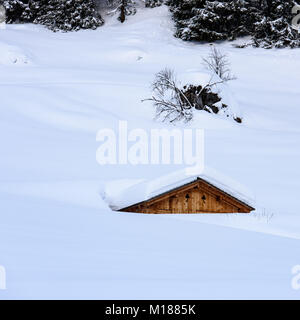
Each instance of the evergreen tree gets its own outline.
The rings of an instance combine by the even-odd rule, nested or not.
[[[291,23],[293,18],[292,9],[296,3],[294,0],[287,0],[283,1],[279,0],[252,0],[252,5],[256,10],[257,14],[253,32],[253,44],[258,47],[271,48],[273,47],[280,48],[289,46],[293,48],[300,47],[300,37],[298,31],[292,28]]]
[[[135,2],[134,0],[120,0],[121,4],[120,7],[120,14],[119,19],[122,23],[126,20],[126,16],[130,15],[134,15],[136,13]]]
[[[164,1],[162,0],[145,0],[145,7],[147,7],[152,8],[157,7],[162,5]]]
[[[172,0],[167,2],[171,7],[176,24],[177,30],[175,35],[184,40],[211,41],[230,39],[234,39],[238,36],[242,36],[248,34],[248,18],[246,14],[247,10],[246,1],[242,0],[231,1],[227,0],[223,1],[187,0]]]
[[[23,19],[22,14],[28,5],[28,0],[2,0],[4,1],[0,1],[0,5],[1,4],[5,7],[6,11],[6,22],[8,23],[21,22],[25,21],[25,19]]]
[[[293,6],[296,4],[294,0],[240,0],[232,1],[228,0],[220,1],[194,0],[168,0],[167,3],[170,7],[176,26],[176,36],[184,40],[209,41],[224,40],[232,40],[240,36],[251,35],[253,41],[253,45],[268,48],[275,47],[279,48],[288,46],[293,47],[300,47],[299,33],[290,26],[293,18],[292,11]]]
[[[108,0],[108,4],[110,8],[114,8],[113,9],[110,13],[113,14],[117,12],[118,12],[119,16],[118,17],[119,21],[123,23],[126,19],[126,16],[133,15],[136,13],[136,8],[135,6],[136,4],[134,0]]]
[[[94,29],[103,24],[103,21],[96,9],[94,0],[5,0],[4,5],[7,11],[7,23],[20,22],[31,22],[44,25],[54,31],[62,30],[63,31],[70,31],[82,29]]]

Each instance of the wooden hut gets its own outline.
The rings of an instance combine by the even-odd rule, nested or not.
[[[251,198],[243,192],[243,187],[235,182],[221,177],[219,174],[216,180],[216,174],[210,170],[197,175],[190,175],[179,173],[172,174],[149,181],[140,182],[124,190],[115,201],[112,201],[111,206],[114,210],[126,212],[130,212],[154,214],[179,214],[202,213],[249,213],[254,210]]]

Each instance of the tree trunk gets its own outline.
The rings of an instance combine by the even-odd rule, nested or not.
[[[126,18],[125,14],[127,2],[126,0],[122,0],[121,6],[120,9],[121,13],[120,14],[120,20],[122,24],[124,22]]]

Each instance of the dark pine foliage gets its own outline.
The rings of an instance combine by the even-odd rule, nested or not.
[[[289,47],[295,48],[296,47],[300,47],[300,39],[299,32],[291,27],[291,23],[293,18],[292,9],[296,3],[294,0],[253,0],[251,2],[257,13],[253,33],[252,33],[254,45],[258,47],[270,48],[274,47],[278,48]]]
[[[292,29],[291,24],[293,18],[292,9],[296,2],[293,0],[240,0],[232,1],[228,0],[222,1],[192,0],[167,0],[167,3],[170,7],[176,26],[176,31],[175,36],[184,40],[195,41],[206,41],[211,42],[219,40],[233,40],[241,36],[252,36],[252,45],[267,48],[275,47],[279,48],[288,46],[293,47],[300,47],[300,38],[297,30]]]
[[[102,25],[103,21],[99,13],[97,12],[94,0],[4,0],[3,4],[7,12],[7,23],[22,22],[30,22],[44,25],[54,31],[62,30],[63,31],[76,31],[82,29],[94,29]]]
[[[145,6],[151,8],[157,7],[162,5],[164,0],[146,0],[145,2]]]
[[[231,39],[248,34],[248,19],[246,13],[246,9],[244,4],[244,0],[228,1],[216,1],[194,0],[170,0],[166,3],[169,4],[177,27],[176,36],[184,40],[209,41],[209,42],[219,40]]]

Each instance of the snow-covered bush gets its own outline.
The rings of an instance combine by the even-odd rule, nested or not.
[[[173,70],[165,69],[155,75],[155,78],[152,84],[152,90],[153,94],[151,98],[142,101],[151,101],[156,109],[156,119],[161,119],[163,122],[166,121],[173,123],[177,121],[181,121],[188,122],[192,120],[194,115],[194,110],[202,110],[213,114],[217,114],[222,111],[228,118],[229,114],[224,110],[228,108],[228,105],[224,103],[218,93],[213,91],[213,88],[218,84],[224,83],[229,80],[223,80],[217,77],[217,81],[212,81],[213,77],[211,79],[206,85],[187,84],[183,85],[178,81]],[[233,116],[234,120],[240,123],[243,122],[241,118]]]
[[[47,26],[51,30],[56,31],[60,30],[65,31],[70,31],[84,29],[94,29],[102,25],[103,21],[99,13],[97,12],[94,0],[4,0],[3,3],[7,11],[7,23],[20,22],[30,22]]]

